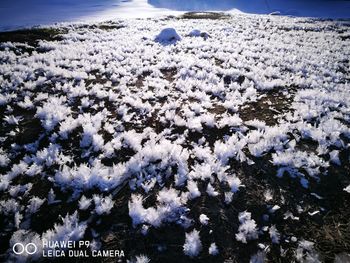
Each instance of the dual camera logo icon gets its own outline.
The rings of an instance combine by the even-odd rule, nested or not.
[[[29,243],[25,245],[24,245],[21,243],[15,243],[13,246],[13,251],[16,255],[20,255],[24,253],[24,252],[30,255],[32,255],[36,253],[37,251],[37,246],[33,243]]]

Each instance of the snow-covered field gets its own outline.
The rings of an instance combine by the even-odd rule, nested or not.
[[[344,259],[350,248],[350,166],[349,162],[350,124],[349,69],[350,47],[350,21],[339,21],[237,14],[216,19],[185,19],[177,18],[135,19],[94,24],[76,24],[50,29],[48,35],[34,30],[18,36],[2,34],[0,48],[0,126],[0,200],[1,259],[12,262],[38,260],[46,248],[42,248],[42,240],[90,240],[92,249],[109,248],[125,250],[125,259],[140,262],[196,262],[263,262],[265,257],[272,262],[333,262],[335,257]],[[11,249],[17,242],[37,244],[38,253],[15,255]]]

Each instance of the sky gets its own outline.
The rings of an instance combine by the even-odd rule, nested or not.
[[[350,1],[318,0],[248,0],[181,0],[0,0],[0,30],[7,30],[38,25],[45,25],[62,22],[89,21],[100,21],[112,19],[137,18],[151,17],[165,15],[175,15],[185,11],[214,11],[241,12],[261,14],[267,14],[277,11],[283,15],[306,16],[329,18],[350,18]]]

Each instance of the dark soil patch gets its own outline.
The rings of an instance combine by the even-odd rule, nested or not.
[[[177,73],[177,69],[175,68],[167,68],[165,69],[161,69],[161,71],[165,79],[169,81],[171,83],[175,80],[175,76]]]
[[[214,59],[216,67],[217,66],[221,66],[224,61],[215,57]]]
[[[239,77],[234,77],[226,75],[227,76],[218,75],[220,78],[223,77],[223,79],[225,87],[229,87],[229,85],[233,82],[235,82],[239,84],[239,85],[243,85],[242,84],[244,81],[246,77],[243,75],[237,76]]]
[[[228,110],[223,106],[218,104],[214,104],[212,108],[208,110],[211,114],[212,113],[216,115],[219,115],[224,113]]]
[[[342,39],[340,40],[345,41],[350,39],[350,35],[343,35],[339,37]]]
[[[83,29],[99,29],[107,31],[116,30],[123,28],[125,28],[125,25],[121,24],[121,23],[113,21],[105,21],[105,22],[93,24],[87,24],[79,25],[78,28]]]
[[[125,27],[124,25],[110,24],[100,24],[96,26],[98,27],[96,28],[102,29],[100,30],[105,30],[107,31],[120,29]]]
[[[268,125],[274,125],[278,124],[278,120],[277,116],[289,111],[290,111],[290,107],[292,100],[293,102],[294,92],[292,88],[288,88],[288,93],[284,93],[283,90],[277,89],[272,90],[267,92],[262,92],[261,95],[265,95],[261,99],[256,102],[252,102],[241,107],[239,111],[239,116],[243,121],[247,121],[255,119],[263,121]]]
[[[90,78],[85,81],[85,83],[87,87],[94,84],[105,84],[108,80],[108,78],[103,74],[101,74],[98,70],[94,70],[88,73],[94,77],[95,78]]]
[[[296,146],[296,149],[302,151],[308,152],[311,153],[311,152],[316,153],[317,147],[318,147],[318,143],[310,139],[301,139]]]
[[[1,32],[0,35],[0,43],[7,42],[11,42],[26,43],[32,46],[36,46],[38,41],[41,40],[51,41],[58,40],[62,40],[61,36],[59,35],[66,33],[66,31],[62,29],[50,28],[34,28],[32,29],[25,30],[21,30],[6,32]]]
[[[144,86],[144,84],[143,84],[147,76],[150,76],[151,72],[145,72],[141,75],[139,75],[135,84],[136,87],[139,88],[140,88]]]
[[[188,12],[181,16],[180,18],[185,19],[210,19],[215,20],[228,18],[230,16],[223,13],[213,12]]]

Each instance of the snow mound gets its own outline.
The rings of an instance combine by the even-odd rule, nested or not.
[[[181,40],[181,38],[179,34],[178,34],[174,28],[165,28],[156,36],[155,41],[158,42],[162,43],[171,42],[176,42]]]
[[[208,33],[200,31],[201,30],[195,29],[191,31],[188,35],[191,37],[204,37],[202,38],[207,39],[209,37],[210,37]]]
[[[201,31],[197,29],[192,30],[189,34],[189,36],[194,37],[199,37],[201,35]]]

